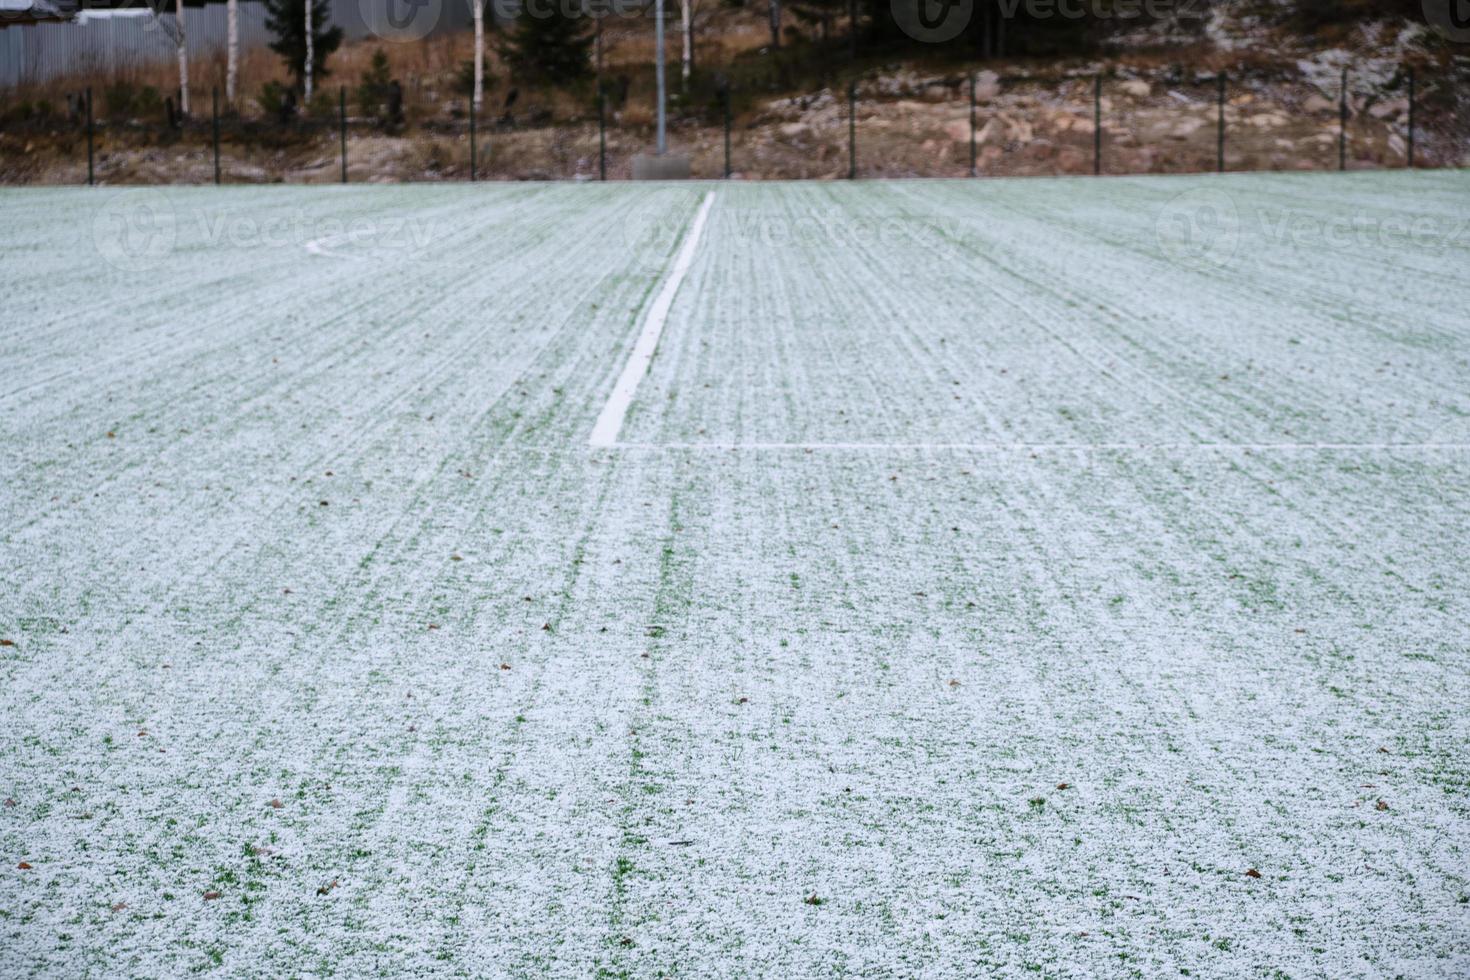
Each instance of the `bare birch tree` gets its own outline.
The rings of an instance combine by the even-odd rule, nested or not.
[[[474,31],[474,58],[472,102],[477,111],[482,105],[484,73],[484,8],[485,0],[470,0],[472,8]]]
[[[227,0],[226,8],[227,14],[227,61],[226,84],[226,105],[233,105],[235,101],[238,71],[239,40],[238,25],[238,0]]]
[[[309,106],[313,93],[314,55],[313,0],[304,0],[305,51],[304,74],[304,102]]]

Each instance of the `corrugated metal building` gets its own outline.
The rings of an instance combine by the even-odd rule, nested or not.
[[[75,0],[52,0],[0,0],[0,87],[12,87],[21,83],[40,83],[75,70],[113,72],[137,65],[173,62],[175,55],[174,45],[147,8],[79,10],[71,21],[44,20],[44,7],[60,8],[65,16],[75,10]],[[186,42],[191,60],[223,51],[226,41],[226,7],[221,1],[200,7],[188,6],[186,16]],[[379,11],[363,9],[369,3],[403,5],[412,12],[416,0],[332,0],[331,19],[350,40],[370,35],[365,12],[376,22],[383,20]],[[269,42],[264,6],[255,0],[239,0],[239,24],[241,52]],[[431,11],[436,20],[433,34],[463,28],[472,20],[467,0],[445,0]],[[43,15],[37,18],[21,10],[22,3]]]

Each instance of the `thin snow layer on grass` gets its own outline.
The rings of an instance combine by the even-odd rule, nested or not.
[[[1470,177],[1426,174],[723,187],[616,449],[585,446],[706,186],[516,186],[158,191],[173,237],[151,253],[146,222],[120,252],[112,191],[4,192],[0,425],[0,765],[0,921],[0,971],[7,975],[334,974],[813,976],[1141,975],[1442,976],[1470,971],[1469,601],[1470,444],[1470,273],[1463,236],[1405,243],[1356,232],[1327,245],[1283,239],[1269,222],[1285,211],[1302,228],[1464,221]]]

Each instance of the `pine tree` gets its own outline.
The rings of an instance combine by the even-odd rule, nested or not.
[[[357,97],[362,114],[374,118],[382,116],[389,100],[392,83],[390,63],[385,52],[379,47],[374,52],[368,69],[362,73],[357,91]]]
[[[590,75],[589,54],[594,40],[594,35],[584,29],[584,18],[568,16],[563,10],[563,4],[553,2],[526,5],[517,16],[514,27],[498,49],[518,81],[547,83],[560,85],[582,80]]]
[[[301,0],[264,0],[267,28],[276,37],[269,47],[284,59],[298,91],[304,91],[306,51],[304,4]],[[330,75],[325,66],[328,56],[337,50],[344,38],[341,27],[326,27],[330,22],[330,0],[313,0],[312,12],[314,53],[313,80],[319,80]]]

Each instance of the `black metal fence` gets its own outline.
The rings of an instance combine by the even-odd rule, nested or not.
[[[1357,77],[1349,66],[1329,80],[1284,70],[1100,75],[964,74],[898,82],[886,77],[853,78],[801,96],[718,91],[704,104],[678,103],[670,128],[671,151],[690,157],[694,177],[764,179],[941,177],[1454,167],[1470,164],[1470,117],[1461,99],[1470,88],[1449,70],[1402,69]],[[365,108],[340,88],[301,112],[279,110],[251,118],[222,113],[217,92],[207,103],[210,116],[182,119],[172,108],[144,120],[97,113],[90,91],[72,104],[84,109],[72,123],[85,137],[74,150],[89,182],[305,182],[381,180],[627,179],[633,158],[652,146],[652,110],[606,86],[584,105],[554,121],[545,109],[521,108],[500,97],[476,110],[467,99]],[[138,166],[151,150],[164,157],[162,165]]]

